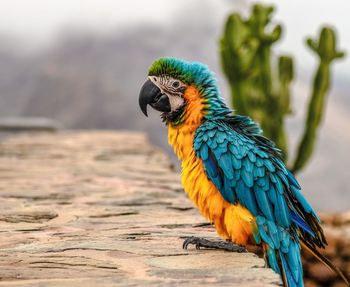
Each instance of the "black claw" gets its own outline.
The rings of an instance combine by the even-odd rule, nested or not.
[[[236,245],[231,242],[217,241],[210,241],[206,239],[202,238],[193,237],[189,237],[183,241],[183,249],[187,249],[188,245],[191,244],[195,245],[195,247],[198,251],[201,247],[211,249],[219,249],[228,251],[232,252],[236,252],[240,253],[247,252],[246,248],[242,246]]]
[[[187,249],[188,245],[191,244],[197,244],[194,242],[196,238],[194,237],[188,237],[188,238],[184,240],[183,245],[183,249]]]

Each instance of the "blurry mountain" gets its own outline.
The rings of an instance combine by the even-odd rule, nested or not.
[[[69,32],[63,35],[56,45],[41,53],[23,56],[9,51],[0,51],[0,93],[1,97],[0,112],[1,116],[40,116],[56,119],[68,128],[111,129],[131,129],[146,130],[151,134],[153,141],[168,149],[164,125],[159,120],[159,116],[154,114],[147,121],[138,109],[138,96],[139,90],[146,78],[148,66],[157,58],[163,56],[171,56],[205,62],[215,71],[219,70],[219,61],[217,53],[217,40],[220,34],[221,25],[208,16],[205,23],[193,16],[188,19],[178,19],[176,25],[166,27],[143,26],[125,31],[113,33],[104,36],[82,31]]]
[[[178,19],[173,25],[165,27],[147,26],[147,25],[105,35],[98,35],[80,31],[66,33],[49,49],[33,54],[24,54],[10,48],[0,47],[0,113],[2,117],[30,116],[51,118],[60,121],[66,128],[81,129],[126,129],[141,130],[148,133],[153,142],[170,151],[167,145],[166,130],[157,113],[151,113],[148,120],[139,112],[138,101],[139,89],[145,80],[148,67],[154,59],[163,56],[171,56],[204,62],[218,74],[220,86],[227,96],[226,84],[220,72],[217,44],[223,22],[219,22],[213,17],[208,16],[205,22],[194,17]],[[337,78],[331,95],[325,124],[322,129],[321,138],[315,158],[301,178],[302,183],[311,200],[320,209],[344,209],[350,207],[350,188],[347,184],[349,155],[350,133],[346,123],[350,122],[350,101],[347,93],[350,89],[350,82]],[[300,108],[306,97],[301,95],[308,95],[307,87],[310,79],[299,74],[300,83],[295,89],[300,98],[295,104]],[[295,109],[298,119],[290,122],[291,140],[294,145],[299,135],[303,111]]]

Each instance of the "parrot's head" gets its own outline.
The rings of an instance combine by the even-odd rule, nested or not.
[[[139,104],[143,113],[147,116],[147,106],[149,105],[156,110],[162,112],[162,118],[167,124],[178,125],[182,123],[186,118],[186,116],[196,113],[202,118],[208,118],[229,113],[230,111],[223,102],[220,96],[216,80],[214,74],[209,70],[207,66],[197,62],[188,62],[174,58],[160,58],[150,66],[147,80],[142,87],[139,96]]]

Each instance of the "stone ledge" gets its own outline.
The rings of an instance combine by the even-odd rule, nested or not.
[[[209,238],[217,238],[214,228],[197,226],[204,221],[182,191],[178,174],[172,171],[170,162],[163,152],[150,145],[144,135],[135,132],[62,132],[55,134],[25,134],[9,138],[0,144],[0,286],[127,286],[277,286],[280,282],[278,275],[269,269],[264,268],[264,261],[253,254],[240,254],[209,250],[182,250],[182,236],[203,236]]]

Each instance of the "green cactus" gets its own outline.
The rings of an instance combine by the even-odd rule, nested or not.
[[[271,18],[274,10],[273,6],[266,6],[259,4],[254,4],[249,19],[244,19],[237,13],[232,14],[227,19],[223,35],[220,42],[221,65],[230,85],[232,102],[238,113],[251,116],[255,120],[260,123],[265,135],[275,141],[278,147],[282,150],[284,158],[287,162],[288,151],[285,127],[285,117],[291,113],[291,103],[290,86],[294,77],[293,59],[289,56],[279,56],[277,71],[273,71],[271,52],[272,45],[279,40],[282,34],[282,25],[271,26]],[[307,40],[308,45],[320,57],[320,64],[315,77],[312,95],[309,105],[309,109],[304,132],[294,164],[291,168],[295,173],[303,168],[311,156],[314,148],[317,132],[323,115],[325,99],[329,88],[330,76],[330,65],[334,59],[343,57],[344,53],[337,51],[335,32],[330,28],[326,27],[322,29],[319,41]]]
[[[336,36],[334,31],[328,27],[324,27],[321,32],[319,41],[308,38],[307,41],[307,45],[318,55],[320,63],[314,78],[312,95],[309,103],[307,117],[303,135],[299,145],[296,159],[292,168],[293,172],[296,172],[303,168],[303,167],[310,158],[312,154],[315,144],[318,129],[322,120],[325,107],[324,107],[328,90],[330,86],[330,65],[335,59],[344,57],[344,52],[337,51],[336,46]]]

